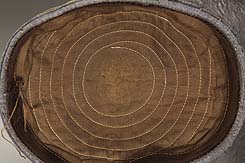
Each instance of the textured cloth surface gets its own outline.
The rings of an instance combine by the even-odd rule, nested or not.
[[[236,71],[229,46],[216,31],[197,19],[168,10],[155,7],[141,7],[133,5],[119,4],[106,4],[87,7],[73,11],[33,29],[21,40],[15,51],[18,56],[15,71],[16,77],[24,82],[23,94],[29,105],[23,105],[23,111],[28,112],[26,118],[33,133],[45,147],[48,151],[52,150],[63,158],[70,162],[92,161],[113,160],[122,160],[129,161],[157,153],[161,153],[164,159],[178,162],[178,159],[189,160],[202,155],[223,139],[233,121],[236,112],[237,92],[238,88]],[[233,81],[228,80],[233,77]]]

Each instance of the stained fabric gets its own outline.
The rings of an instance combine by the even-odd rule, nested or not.
[[[120,3],[94,5],[77,9],[49,21],[32,29],[20,40],[14,51],[15,61],[14,72],[10,73],[10,80],[13,84],[20,79],[23,84],[21,108],[12,120],[13,125],[16,130],[22,129],[25,121],[27,122],[27,131],[16,131],[22,139],[33,151],[41,159],[47,162],[138,162],[185,162],[201,156],[223,140],[233,122],[237,109],[237,100],[239,95],[238,74],[233,56],[233,52],[225,38],[209,25],[196,18],[163,8]],[[10,109],[16,100],[14,95],[10,100]]]

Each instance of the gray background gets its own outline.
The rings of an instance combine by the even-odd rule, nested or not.
[[[5,47],[6,43],[7,45],[8,40],[19,27],[27,21],[36,15],[50,8],[64,3],[69,0],[0,0],[0,55],[1,57]],[[233,146],[218,159],[213,163],[245,163],[245,127],[244,125],[240,133]],[[30,161],[22,159],[18,154],[14,147],[9,144],[0,137],[0,163],[30,163]],[[0,128],[4,127],[1,120],[0,122]]]

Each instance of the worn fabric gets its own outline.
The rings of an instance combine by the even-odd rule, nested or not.
[[[19,132],[24,137],[29,133],[40,149],[35,151],[39,157],[66,162],[109,162],[149,161],[182,162],[191,160],[206,153],[221,141],[227,133],[235,117],[237,106],[239,85],[233,52],[224,38],[214,29],[205,23],[193,17],[158,7],[144,7],[127,4],[101,4],[77,9],[43,24],[31,30],[18,44],[14,52],[16,56],[16,65],[12,74],[12,82],[19,79],[24,83],[22,92],[28,103],[19,106],[27,113],[28,132]],[[16,99],[9,100],[12,105]]]

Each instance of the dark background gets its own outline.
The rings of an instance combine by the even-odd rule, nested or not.
[[[0,0],[0,58],[2,55],[5,47],[9,39],[18,28],[27,21],[38,14],[52,7],[63,4],[69,0]],[[245,163],[245,126],[244,126],[232,147],[227,151],[213,163]],[[31,163],[27,160],[24,160],[19,156],[17,151],[10,145],[0,137],[0,163]],[[2,121],[0,121],[0,128],[2,128]],[[245,4],[245,0],[243,1]]]

